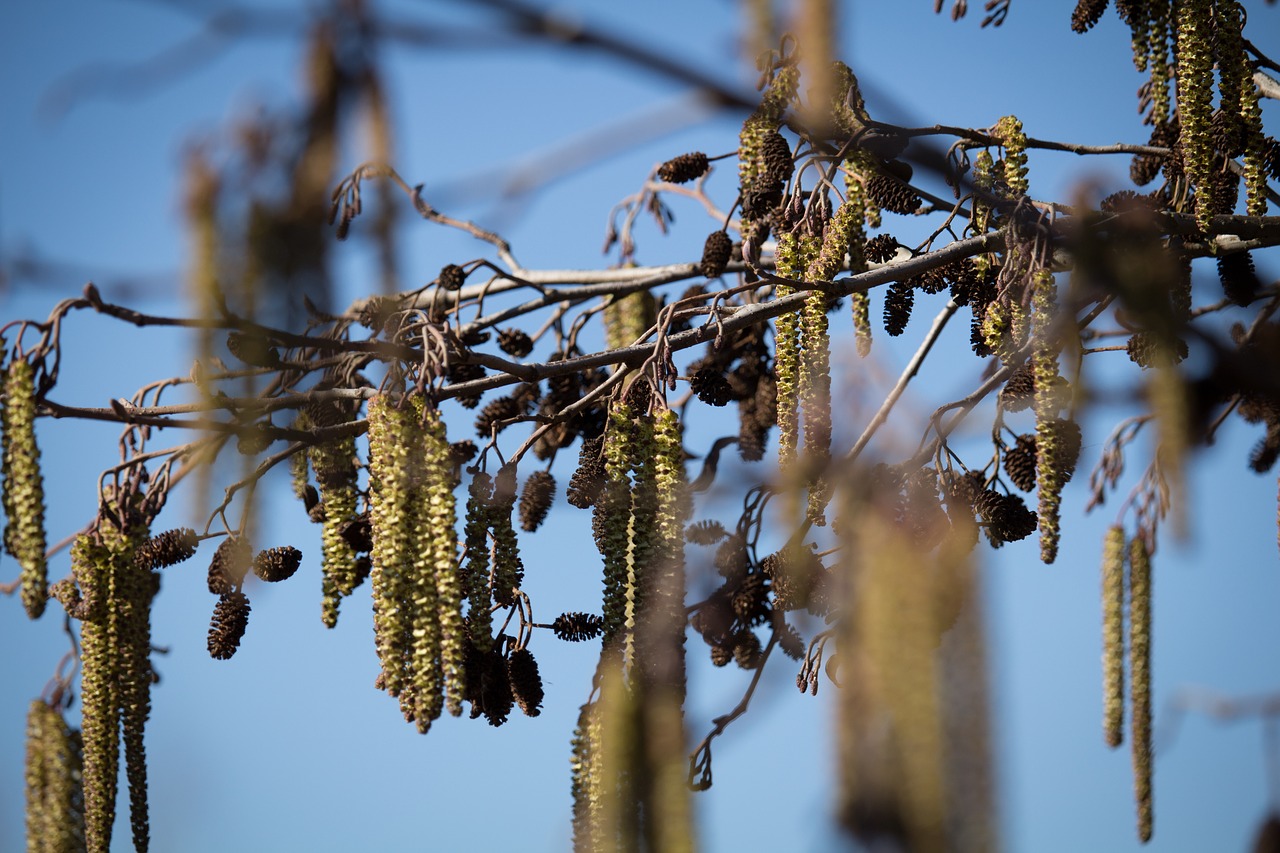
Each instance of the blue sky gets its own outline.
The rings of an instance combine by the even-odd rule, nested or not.
[[[209,660],[203,643],[210,607],[201,556],[168,573],[152,619],[155,642],[167,647],[148,728],[154,850],[499,849],[564,850],[569,840],[568,740],[594,664],[593,649],[541,639],[535,644],[548,690],[544,714],[494,730],[475,720],[444,720],[421,738],[371,684],[377,670],[363,590],[347,606],[335,632],[320,626],[316,562],[280,588],[258,588],[245,645],[231,662]],[[6,261],[31,250],[67,265],[52,280],[14,285],[0,295],[0,320],[39,317],[94,277],[112,298],[131,299],[154,312],[181,311],[187,238],[181,223],[181,162],[185,146],[259,103],[290,105],[299,93],[299,42],[276,38],[241,44],[133,96],[88,98],[55,118],[47,100],[72,70],[100,78],[111,65],[149,57],[195,33],[199,20],[174,4],[56,2],[0,6],[0,249]],[[1196,686],[1236,697],[1280,689],[1275,477],[1247,473],[1244,458],[1260,430],[1232,419],[1188,472],[1194,535],[1185,545],[1166,540],[1155,560],[1156,833],[1152,851],[1243,849],[1267,807],[1261,727],[1255,720],[1225,725],[1188,715],[1172,739],[1167,705],[1180,689]],[[1128,755],[1102,743],[1098,558],[1113,504],[1084,517],[1085,476],[1119,411],[1103,408],[1085,423],[1085,457],[1064,501],[1065,543],[1054,567],[1040,565],[1033,540],[983,553],[1004,840],[1010,851],[1136,850]],[[986,126],[1013,111],[1033,136],[1090,143],[1141,142],[1127,32],[1112,12],[1086,37],[1069,32],[1070,3],[1017,3],[1000,31],[933,15],[929,1],[844,3],[839,42],[867,89],[871,114],[902,122]],[[469,52],[441,47],[387,51],[400,173],[425,191],[535,158],[563,138],[636,116],[644,123],[681,96],[668,82],[595,57],[536,47]],[[774,663],[750,712],[716,743],[716,786],[698,797],[705,850],[830,849],[828,819],[833,787],[830,687],[814,697],[796,695],[790,662]],[[682,128],[581,168],[512,211],[458,192],[437,203],[449,213],[500,226],[528,267],[596,267],[609,207],[638,188],[654,164],[686,150],[731,151],[741,116],[690,113]],[[0,617],[0,850],[22,847],[22,731],[26,709],[66,649],[56,610],[31,625],[13,599]],[[162,375],[186,374],[189,343],[175,335],[76,316],[67,339],[58,401],[98,406]],[[738,5],[726,2],[578,3],[559,8],[687,59],[718,78],[748,88],[755,77],[736,54]],[[539,617],[596,608],[598,563],[585,514],[559,502],[545,530],[522,543]],[[115,429],[51,421],[41,425],[53,541],[78,529],[94,512],[93,482],[115,453]],[[909,418],[975,385],[981,367],[965,354],[965,328],[948,335],[886,432],[910,432]],[[1038,197],[1068,200],[1082,180],[1123,188],[1128,160],[1032,154],[1032,192]],[[483,246],[424,224],[407,224],[402,246],[406,287],[429,281],[443,264],[479,257]],[[737,701],[749,674],[711,670],[695,640],[689,718],[693,737]],[[668,238],[641,230],[641,263],[691,261],[713,224],[692,204],[675,199],[676,231]],[[924,299],[898,348],[877,337],[883,376],[839,351],[837,381],[873,392],[893,379],[936,305]],[[283,482],[270,483],[261,544],[294,544],[314,556],[319,538]],[[344,304],[374,285],[367,256],[354,241],[336,248]],[[406,19],[470,24],[487,18],[459,2],[389,3]],[[870,413],[855,408],[838,420],[836,447],[847,446]],[[709,182],[722,205],[732,200],[732,168]],[[1113,352],[1095,374],[1106,384],[1129,364]],[[889,229],[904,238],[924,234],[921,224],[890,216]],[[1277,11],[1253,2],[1257,40]],[[192,523],[174,500],[160,526]],[[1212,295],[1213,268],[1196,264],[1197,285]],[[719,434],[711,420],[698,423],[690,443]],[[121,810],[115,846],[128,849],[128,821]],[[357,143],[342,155],[348,168],[367,158]],[[466,437],[473,414],[463,412],[450,437]],[[1277,275],[1275,259],[1257,257],[1264,280]],[[989,413],[974,417],[972,440],[980,443]],[[17,573],[6,557],[0,578]]]

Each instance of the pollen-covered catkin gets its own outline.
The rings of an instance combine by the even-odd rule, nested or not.
[[[1119,747],[1123,739],[1124,701],[1124,575],[1126,555],[1125,529],[1117,525],[1110,528],[1105,536],[1102,566],[1103,684],[1104,725],[1104,738],[1109,747]]]
[[[3,485],[3,506],[5,513],[4,548],[19,562],[22,601],[29,618],[36,619],[43,613],[47,600],[46,537],[44,525],[45,506],[40,454],[35,435],[35,367],[25,359],[15,359],[9,363],[5,378],[2,419]]]
[[[1036,338],[1032,355],[1032,365],[1035,387],[1037,482],[1039,497],[1038,512],[1042,562],[1052,564],[1058,555],[1060,498],[1065,481],[1062,468],[1062,437],[1057,416],[1061,401],[1055,387],[1058,370],[1058,344],[1053,329],[1056,313],[1056,285],[1051,271],[1041,269],[1033,273],[1032,309]]]

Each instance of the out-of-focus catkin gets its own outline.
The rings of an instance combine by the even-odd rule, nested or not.
[[[1102,564],[1102,609],[1103,725],[1105,742],[1112,747],[1117,747],[1123,742],[1124,698],[1124,613],[1126,543],[1124,529],[1117,525],[1110,528],[1105,536]]]
[[[61,712],[42,698],[32,701],[27,717],[26,748],[26,829],[28,853],[76,853],[85,849],[82,776],[83,763],[80,733],[68,726]]]
[[[1151,647],[1152,631],[1152,581],[1150,555],[1145,539],[1140,533],[1130,542],[1129,555],[1130,605],[1129,612],[1132,737],[1131,737],[1138,836],[1144,842],[1149,841],[1153,831]]]

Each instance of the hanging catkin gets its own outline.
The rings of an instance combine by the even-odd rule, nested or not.
[[[22,600],[28,616],[34,620],[44,612],[47,597],[46,539],[44,526],[45,506],[39,451],[35,435],[35,367],[24,359],[15,359],[9,363],[5,379],[2,417],[0,421],[3,453],[3,506],[5,513],[4,548],[19,562]]]
[[[1110,528],[1105,536],[1102,567],[1103,685],[1104,727],[1104,740],[1110,747],[1118,747],[1123,739],[1124,701],[1124,578],[1126,545],[1124,529],[1118,525]]]
[[[1130,607],[1129,612],[1132,733],[1132,750],[1138,836],[1144,842],[1149,841],[1153,831],[1151,653],[1152,610],[1151,565],[1146,539],[1139,533],[1131,542],[1129,551],[1130,569]]]

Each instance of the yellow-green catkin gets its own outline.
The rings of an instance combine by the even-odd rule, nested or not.
[[[609,350],[618,350],[635,344],[656,322],[655,299],[650,291],[643,290],[614,299],[606,306],[604,313],[606,344]]]
[[[1172,109],[1170,85],[1170,49],[1174,35],[1171,14],[1174,3],[1169,0],[1136,4],[1147,8],[1147,36],[1145,40],[1146,56],[1146,65],[1150,73],[1151,96],[1152,102],[1151,115],[1153,123],[1164,123],[1170,120]]]
[[[1185,474],[1185,463],[1191,447],[1191,439],[1188,433],[1188,391],[1183,377],[1166,356],[1162,363],[1157,363],[1155,369],[1148,371],[1147,395],[1157,426],[1157,460],[1160,473],[1168,489],[1168,498],[1172,529],[1177,536],[1184,537],[1188,528]]]
[[[342,535],[346,523],[358,517],[358,493],[356,477],[354,438],[343,438],[321,443],[311,448],[310,461],[319,481],[324,509],[322,532],[322,622],[331,629],[337,624],[341,599],[351,594],[359,583],[358,554]]]
[[[853,170],[851,161],[847,161],[845,176],[846,200],[837,213],[837,220],[848,207],[848,261],[850,273],[855,275],[868,269],[864,251],[866,242],[866,232],[864,227],[867,217],[869,202],[864,186]],[[855,334],[855,347],[860,358],[869,355],[872,343],[870,316],[870,301],[866,292],[857,292],[850,295],[852,316]]]
[[[666,408],[654,415],[654,443],[653,462],[656,497],[655,514],[652,527],[656,534],[650,599],[645,625],[649,640],[643,652],[653,657],[644,665],[646,680],[644,717],[645,739],[651,784],[650,809],[659,819],[653,822],[652,850],[692,851],[694,846],[693,808],[686,779],[688,769],[683,710],[685,682],[684,650],[685,618],[684,528],[689,512],[685,483],[681,429],[676,412]]]
[[[85,850],[82,775],[82,746],[79,732],[69,727],[60,711],[42,699],[32,701],[27,718],[26,765],[26,829],[28,853],[76,853]]]
[[[632,485],[631,510],[628,528],[627,581],[624,624],[625,632],[622,662],[625,671],[629,676],[636,662],[637,648],[637,633],[652,591],[654,566],[658,553],[658,542],[655,521],[658,503],[657,484],[656,449],[653,417],[643,416],[633,421],[629,463]]]
[[[1213,211],[1212,197],[1214,148],[1211,134],[1213,69],[1214,63],[1212,34],[1213,26],[1211,0],[1175,0],[1177,26],[1177,103],[1185,172],[1196,190],[1195,212],[1197,223],[1201,228],[1207,228]]]
[[[1051,272],[1042,268],[1033,273],[1032,311],[1036,337],[1032,355],[1032,368],[1035,385],[1035,395],[1037,467],[1038,509],[1042,562],[1052,564],[1058,553],[1060,500],[1062,488],[1065,484],[1061,463],[1061,438],[1057,420],[1060,401],[1055,391],[1055,381],[1058,375],[1058,341],[1053,328],[1057,313],[1055,281]]]
[[[1010,115],[1001,118],[995,128],[995,135],[999,138],[1004,149],[1004,180],[1014,197],[1028,193],[1029,185],[1026,150],[1027,138],[1020,121],[1016,116]]]
[[[113,638],[110,605],[114,580],[112,553],[90,534],[82,534],[73,546],[71,555],[74,574],[84,596],[83,617],[81,629],[81,688],[85,830],[87,849],[93,851],[109,851],[116,804],[119,754],[119,663]]]
[[[972,174],[974,186],[979,193],[975,194],[972,204],[972,212],[969,230],[976,235],[984,234],[989,230],[991,211],[990,204],[982,198],[993,190],[994,182],[994,160],[989,151],[984,149],[975,155]]]
[[[1110,527],[1104,539],[1102,566],[1102,657],[1103,679],[1103,725],[1105,742],[1114,749],[1123,742],[1124,698],[1124,615],[1126,541],[1123,527],[1117,525]]]
[[[418,453],[410,440],[411,430],[408,423],[413,413],[401,411],[385,394],[370,400],[368,406],[370,521],[373,546],[371,554],[375,641],[383,675],[383,687],[390,696],[399,697],[406,682],[408,658],[411,641],[412,533],[412,470]]]
[[[1131,543],[1129,551],[1130,571],[1130,607],[1129,611],[1132,736],[1132,749],[1138,836],[1143,842],[1150,841],[1153,830],[1151,649],[1152,627],[1152,577],[1148,547],[1142,535],[1137,535]]]
[[[81,691],[84,762],[85,835],[88,851],[107,851],[115,818],[120,739],[122,735],[130,795],[131,828],[135,850],[146,851],[149,843],[149,831],[144,733],[150,709],[150,605],[155,586],[152,570],[135,562],[135,552],[148,538],[146,523],[127,501],[113,502],[110,509],[123,528],[103,512],[94,531],[80,536],[72,550],[73,572],[85,598],[81,634]]]
[[[4,548],[20,565],[21,598],[28,617],[34,619],[43,614],[47,600],[47,580],[44,488],[40,464],[40,453],[35,434],[35,367],[25,359],[14,359],[9,363],[5,379],[2,419],[3,485],[3,505],[6,517]]]
[[[799,387],[801,345],[799,317],[796,312],[788,312],[777,317],[775,331],[774,350],[775,360],[774,365],[777,384],[777,421],[779,432],[779,466],[784,475],[794,465],[799,439]],[[777,237],[776,264],[779,276],[795,279],[800,271],[798,237],[794,232],[785,232]],[[782,299],[795,292],[789,285],[777,285],[774,298]]]
[[[630,467],[633,432],[631,407],[624,402],[611,408],[603,449],[605,474],[605,483],[594,513],[595,538],[602,555],[604,584],[602,609],[604,645],[608,646],[617,641],[626,625],[630,584],[629,550],[632,509],[631,504]]]
[[[454,717],[460,714],[465,685],[466,630],[462,617],[463,585],[458,562],[456,529],[457,519],[451,472],[451,448],[446,436],[445,426],[437,410],[430,410],[423,415],[421,445],[425,460],[425,478],[422,507],[423,519],[419,526],[420,535],[427,537],[423,545],[430,549],[429,561],[432,566],[432,575],[428,580],[435,583],[437,608],[436,616],[440,631],[440,652],[443,671],[446,708]]]

